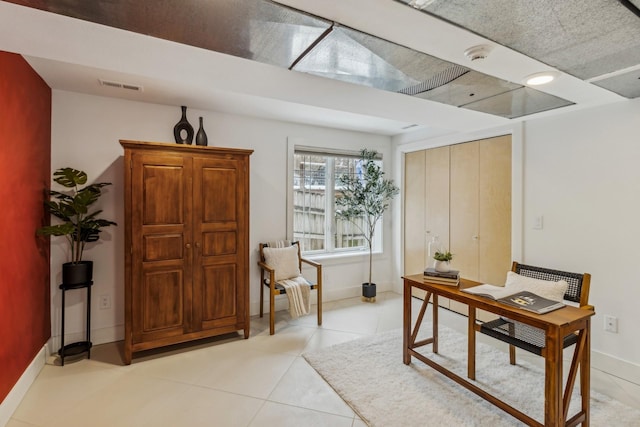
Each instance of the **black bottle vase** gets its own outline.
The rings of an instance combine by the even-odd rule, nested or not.
[[[174,127],[174,136],[176,143],[181,144],[187,144],[191,145],[193,141],[194,133],[194,129],[188,121],[186,115],[187,106],[181,106],[182,112],[182,116],[180,120]],[[183,131],[186,132],[186,137],[183,137]]]
[[[207,146],[208,144],[208,139],[203,127],[203,117],[199,117],[199,127],[198,131],[196,135],[195,144],[199,146]]]

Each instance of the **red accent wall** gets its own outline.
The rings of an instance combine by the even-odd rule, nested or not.
[[[2,402],[36,355],[51,336],[50,315],[49,240],[35,235],[36,229],[49,221],[49,216],[44,213],[43,202],[46,192],[50,188],[51,138],[51,89],[20,55],[0,51],[0,402]]]

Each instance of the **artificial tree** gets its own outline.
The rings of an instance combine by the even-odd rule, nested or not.
[[[344,174],[338,177],[338,196],[336,200],[337,209],[336,214],[337,218],[349,221],[361,231],[367,243],[369,252],[369,275],[368,282],[363,284],[363,296],[369,298],[375,297],[376,288],[372,280],[372,268],[373,240],[377,223],[389,206],[390,201],[399,193],[399,188],[394,185],[393,181],[384,178],[384,174],[379,163],[376,159],[378,155],[377,151],[364,148],[360,152],[362,167],[362,174]]]

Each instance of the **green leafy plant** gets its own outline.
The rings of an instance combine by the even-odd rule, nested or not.
[[[53,175],[54,182],[72,190],[65,192],[50,190],[49,194],[56,200],[45,201],[45,206],[49,213],[61,220],[61,223],[42,227],[37,230],[37,234],[52,236],[65,236],[70,246],[71,262],[75,264],[81,262],[86,243],[98,241],[102,228],[113,225],[118,225],[114,222],[96,217],[103,211],[97,210],[89,213],[89,207],[97,201],[102,193],[102,188],[112,183],[95,183],[79,188],[87,182],[87,173],[67,167],[56,170]]]
[[[448,251],[444,251],[440,252],[441,251],[436,251],[433,257],[435,260],[440,261],[444,261],[448,262],[452,260],[453,259],[453,255],[452,253]]]
[[[369,283],[371,283],[372,271],[372,244],[376,226],[393,197],[399,193],[399,188],[394,185],[392,180],[384,179],[384,173],[376,160],[377,154],[376,150],[361,149],[360,155],[362,162],[362,175],[350,174],[344,174],[338,177],[339,190],[336,202],[337,207],[336,214],[337,218],[350,221],[361,231],[368,245],[369,253]]]

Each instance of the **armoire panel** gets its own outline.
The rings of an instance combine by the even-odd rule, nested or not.
[[[149,234],[143,236],[144,243],[143,256],[145,262],[183,259],[183,238],[182,234],[158,234],[150,235]]]
[[[237,311],[237,279],[236,266],[233,264],[219,265],[207,266],[203,268],[203,297],[201,301],[202,305],[203,321],[208,321],[231,317],[236,315]]]
[[[202,170],[202,188],[207,190],[203,196],[202,201],[202,222],[207,223],[233,221],[237,221],[237,197],[238,179],[236,169],[217,168],[207,167]],[[224,203],[219,202],[224,199]]]
[[[143,172],[143,188],[142,192],[143,198],[141,202],[143,207],[143,224],[147,225],[158,224],[180,224],[184,223],[184,171],[182,167],[176,166],[164,166],[149,164],[145,164]]]
[[[202,234],[203,244],[203,256],[218,256],[235,254],[237,251],[237,231],[217,231],[215,232],[205,232]]]
[[[160,329],[173,328],[183,325],[183,309],[184,305],[183,298],[183,276],[181,270],[174,270],[172,271],[158,271],[150,273],[144,275],[143,280],[144,283],[141,301],[143,305],[143,331],[148,332]]]

